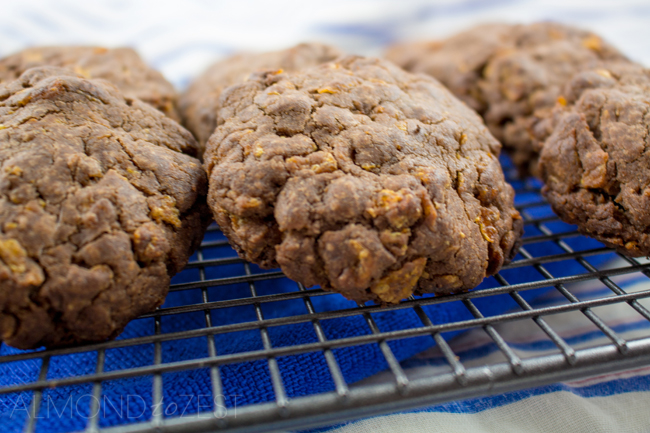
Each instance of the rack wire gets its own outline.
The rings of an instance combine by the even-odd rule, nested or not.
[[[588,242],[572,227],[560,222],[550,211],[540,192],[540,183],[531,179],[519,180],[511,167],[507,174],[517,193],[517,206],[524,219],[526,230],[522,248],[516,259],[491,279],[493,284],[470,292],[445,296],[414,297],[393,306],[357,305],[321,312],[313,304],[318,297],[339,295],[296,284],[294,291],[274,291],[274,282],[285,277],[278,270],[263,272],[234,255],[211,257],[210,251],[230,248],[216,226],[211,227],[200,249],[186,267],[193,280],[171,284],[170,295],[192,291],[201,293],[194,301],[167,305],[138,319],[153,322],[153,329],[145,335],[126,334],[115,341],[55,350],[18,351],[0,356],[0,364],[41,363],[37,377],[0,387],[0,397],[28,393],[31,397],[31,413],[37,414],[42,408],[45,392],[82,385],[93,398],[87,399],[89,413],[96,413],[107,382],[123,380],[141,381],[144,387],[150,389],[154,406],[164,400],[166,375],[200,369],[207,371],[213,403],[208,417],[175,417],[153,410],[144,421],[113,426],[102,426],[97,417],[88,417],[81,429],[88,432],[204,432],[217,430],[249,432],[316,427],[353,419],[467,398],[500,393],[650,364],[650,335],[624,339],[596,310],[602,307],[626,304],[650,323],[650,313],[639,301],[650,296],[650,264],[642,260],[620,256],[603,246]],[[314,352],[322,354],[333,383],[331,391],[296,397],[288,395],[278,358]],[[229,366],[264,361],[274,394],[267,401],[236,408],[233,414],[224,392],[223,381]],[[385,359],[389,379],[377,383],[348,383],[335,354],[336,349],[376,343]],[[430,338],[444,357],[449,369],[433,376],[410,378],[394,354],[391,343],[415,337]],[[543,356],[521,357],[506,341],[497,328],[514,325],[521,321],[532,321],[552,341],[554,350]],[[459,357],[449,332],[484,329],[503,359],[486,365],[469,365]],[[549,317],[564,313],[580,314],[606,336],[606,341],[588,347],[568,344],[550,324]],[[271,327],[311,323],[316,339],[309,343],[274,345],[269,333]],[[323,324],[332,318],[361,318],[371,331],[365,334],[334,339],[328,337]],[[243,352],[221,353],[214,336],[233,336],[250,331],[260,333],[261,347]],[[63,377],[51,377],[49,372],[52,361],[81,354],[95,357],[94,370],[76,372]],[[152,347],[152,362],[119,369],[107,368],[107,359],[114,355],[111,351],[132,350],[138,347]],[[165,345],[197,338],[208,347],[203,357],[165,362]],[[410,309],[420,320],[419,326],[382,332],[374,318],[377,313],[389,313]],[[470,315],[468,319],[438,324],[424,309],[431,305],[445,305],[460,301]],[[252,306],[254,318],[236,323],[221,324],[214,319],[215,310]],[[571,283],[598,280],[609,292],[594,299],[581,299],[571,292]],[[475,302],[507,295],[516,307],[500,314],[485,316]],[[267,317],[266,306],[287,301],[302,302],[305,313]],[[564,302],[548,305],[525,299],[525,292],[544,288],[560,294]],[[617,277],[632,274],[644,275],[649,285],[629,293],[616,282]],[[212,301],[212,292],[243,284],[249,288],[246,295]],[[176,329],[173,321],[187,314],[202,315],[202,325],[191,329]],[[550,266],[563,263],[579,264],[579,271],[557,276],[550,271]],[[27,433],[38,431],[38,418],[27,416],[22,429]],[[509,279],[526,269],[527,280],[511,283]],[[603,259],[615,256],[618,260],[614,266],[603,266]],[[539,244],[551,245],[555,250],[540,255]],[[233,267],[244,271],[233,273]]]

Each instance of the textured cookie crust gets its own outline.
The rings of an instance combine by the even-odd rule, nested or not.
[[[131,98],[137,98],[153,106],[175,120],[180,120],[175,107],[177,96],[174,87],[157,71],[148,66],[132,48],[121,48],[109,49],[101,47],[77,46],[54,46],[29,48],[0,60],[0,82],[13,81],[29,68],[43,66],[51,66],[67,68],[88,79],[104,79],[116,85],[124,95]]]
[[[179,271],[200,241],[209,220],[204,198],[207,188],[207,178],[198,160],[187,154],[197,154],[197,145],[190,133],[149,105],[135,99],[126,99],[113,85],[101,80],[87,80],[65,69],[47,67],[29,69],[17,80],[0,84],[0,337],[5,343],[22,349],[102,340],[116,336],[130,320],[160,305],[166,295],[171,275]]]
[[[217,114],[220,108],[219,103],[219,96],[226,87],[243,82],[251,73],[262,70],[279,69],[290,72],[317,65],[333,60],[342,55],[340,51],[330,46],[316,43],[303,43],[291,48],[279,51],[254,54],[239,54],[215,63],[196,79],[180,97],[179,107],[184,124],[196,137],[203,147],[217,126]]]
[[[555,23],[535,23],[528,25],[483,25],[436,43],[404,45],[388,52],[388,58],[411,71],[428,73],[438,79],[483,116],[487,126],[512,154],[514,162],[526,173],[538,174],[536,167],[541,145],[550,132],[539,120],[547,118],[561,95],[562,88],[576,73],[603,65],[608,62],[626,60],[624,56],[593,33]]]
[[[219,225],[242,257],[266,267],[280,266],[289,277],[308,286],[318,284],[354,300],[396,303],[414,293],[449,293],[473,288],[515,254],[523,223],[513,205],[513,190],[505,181],[497,157],[500,147],[476,114],[431,77],[410,74],[384,60],[350,57],[294,73],[265,72],[253,75],[247,82],[227,88],[221,96],[220,125],[208,142],[204,163],[210,182],[208,202]]]
[[[541,173],[546,184],[544,192],[555,212],[568,222],[578,225],[580,231],[599,240],[625,254],[633,256],[650,256],[650,139],[648,134],[650,125],[650,71],[634,64],[616,64],[577,74],[565,88],[567,106],[557,106],[552,119],[553,133],[545,142],[540,159]]]

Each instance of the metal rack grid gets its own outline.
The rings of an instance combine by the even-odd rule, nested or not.
[[[461,399],[499,393],[650,364],[650,336],[625,340],[593,310],[599,307],[625,303],[650,322],[650,312],[637,301],[650,296],[650,287],[629,294],[615,282],[616,276],[639,273],[650,279],[650,264],[620,255],[616,267],[601,268],[592,264],[590,258],[613,252],[603,246],[579,250],[570,241],[584,239],[570,225],[558,230],[553,227],[559,221],[549,211],[535,180],[519,180],[511,167],[506,171],[518,194],[518,205],[527,229],[522,248],[516,259],[492,279],[497,283],[490,288],[446,296],[412,298],[393,306],[360,305],[332,311],[317,311],[311,301],[320,296],[340,296],[317,289],[307,289],[298,284],[296,291],[259,294],[255,284],[283,277],[281,272],[252,272],[252,267],[235,256],[210,259],[203,256],[210,248],[227,248],[224,238],[214,240],[219,228],[212,227],[195,258],[188,264],[187,269],[198,269],[198,280],[171,285],[171,293],[200,289],[202,301],[162,308],[142,317],[154,320],[154,330],[150,335],[133,336],[99,344],[46,351],[33,351],[0,356],[0,363],[40,361],[40,372],[35,380],[0,388],[0,396],[23,392],[32,392],[31,409],[37,413],[45,391],[78,384],[89,386],[95,399],[90,400],[89,413],[95,413],[103,382],[146,377],[155,403],[163,400],[163,374],[202,368],[208,369],[212,394],[215,398],[213,416],[206,418],[163,417],[160,413],[152,413],[148,421],[103,428],[93,416],[87,421],[85,432],[148,432],[265,431],[279,429],[297,429],[331,424],[357,418]],[[222,384],[224,366],[265,359],[275,395],[270,401],[238,407],[235,414],[226,412]],[[332,392],[289,398],[277,361],[278,357],[319,351],[324,356],[334,385]],[[338,348],[377,343],[393,380],[370,384],[347,384],[332,350]],[[388,343],[421,336],[432,339],[448,363],[449,371],[430,377],[411,379],[400,365]],[[454,350],[454,339],[447,341],[445,332],[477,328],[484,330],[503,356],[503,361],[481,366],[466,366]],[[553,343],[556,350],[548,355],[525,358],[518,356],[496,329],[496,325],[511,324],[531,319]],[[564,340],[547,321],[550,316],[570,312],[582,315],[607,337],[607,342],[590,347],[575,348]],[[109,371],[104,368],[108,350],[153,344],[153,364]],[[51,359],[78,353],[92,353],[97,357],[94,371],[62,378],[47,378]],[[317,342],[274,347],[267,331],[271,326],[312,323]],[[252,330],[260,333],[262,349],[240,353],[220,354],[212,336]],[[204,338],[207,343],[207,357],[163,363],[162,344],[190,338]],[[324,320],[343,317],[361,317],[372,331],[364,335],[328,340],[322,324]],[[373,319],[373,314],[410,308],[421,321],[421,326],[382,332]],[[459,301],[471,312],[471,319],[435,325],[422,307]],[[224,325],[214,322],[210,313],[215,310],[240,306],[253,306],[256,320]],[[476,300],[506,294],[519,307],[511,312],[484,317],[475,304]],[[204,326],[187,330],[162,330],[162,319],[192,312],[204,313]],[[265,319],[262,306],[286,300],[302,300],[307,313]],[[571,283],[598,280],[612,293],[595,299],[580,300],[567,288]],[[561,294],[565,302],[558,305],[539,306],[524,299],[521,293],[545,287]],[[240,283],[248,285],[250,296],[211,302],[209,290]],[[580,264],[582,272],[556,277],[548,270],[548,265],[564,261]],[[509,284],[505,271],[525,267],[535,270],[537,277],[515,284]],[[560,250],[556,254],[536,255],[532,245],[549,242]],[[232,264],[243,266],[244,274],[219,277],[219,269]],[[36,429],[35,418],[27,417],[22,431],[30,433]],[[206,274],[206,269],[212,269],[215,279]]]

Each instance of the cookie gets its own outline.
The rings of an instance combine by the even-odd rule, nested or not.
[[[210,219],[205,200],[207,178],[196,155],[199,147],[189,132],[148,104],[124,97],[116,87],[103,80],[88,80],[65,69],[45,67],[28,69],[17,80],[0,83],[0,338],[7,344],[23,349],[97,341],[115,337],[130,320],[161,305],[167,292],[171,276],[180,271],[199,243]]]
[[[408,71],[415,73],[423,73],[433,76],[442,83],[457,97],[481,114],[485,113],[487,105],[482,95],[479,83],[483,78],[483,70],[494,55],[499,51],[512,45],[511,36],[516,26],[505,24],[483,24],[457,34],[445,40],[399,43],[388,48],[385,57]]]
[[[433,78],[407,73],[388,61],[352,56],[297,72],[267,71],[253,74],[246,82],[227,88],[222,95],[221,122],[207,144],[204,165],[209,177],[208,202],[220,227],[243,258],[267,268],[279,266],[291,278],[307,286],[318,285],[360,302],[396,303],[414,293],[452,293],[473,288],[514,256],[522,229],[522,219],[513,206],[513,189],[506,183],[497,157],[500,146],[478,116]]]
[[[549,127],[553,132],[544,144],[540,159],[540,170],[545,183],[543,191],[554,210],[563,220],[576,225],[582,233],[593,237],[624,254],[632,256],[650,256],[650,153],[648,149],[648,130],[650,126],[650,70],[634,64],[618,63],[577,74],[564,89],[566,104],[557,104]]]
[[[486,25],[477,27],[440,42],[425,44],[404,45],[387,53],[389,58],[411,71],[428,73],[437,78],[482,115],[489,129],[511,154],[514,162],[525,173],[539,174],[536,167],[541,145],[550,132],[537,123],[549,116],[561,93],[561,89],[577,72],[601,66],[609,62],[627,60],[622,54],[593,33],[557,23],[544,22],[525,25]]]
[[[204,145],[217,127],[220,104],[220,95],[226,87],[243,82],[252,72],[268,69],[282,69],[288,72],[319,64],[333,60],[342,54],[339,50],[326,45],[315,43],[303,43],[288,49],[272,52],[251,54],[240,54],[215,63],[191,83],[187,90],[180,97],[179,106],[184,125],[195,134],[200,144]]]
[[[93,79],[104,79],[112,83],[119,88],[124,95],[130,98],[137,98],[153,106],[175,120],[179,120],[175,105],[177,97],[174,87],[157,71],[149,67],[132,48],[121,48],[109,49],[101,47],[79,46],[31,47],[30,48],[4,58],[0,62],[0,82],[15,80],[29,68],[41,66],[49,66],[62,67],[70,69],[86,78]]]

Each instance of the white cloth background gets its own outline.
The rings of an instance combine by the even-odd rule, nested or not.
[[[177,86],[182,87],[211,62],[234,51],[279,49],[303,41],[315,40],[332,43],[349,52],[366,55],[379,55],[386,44],[399,40],[438,37],[454,33],[477,22],[492,21],[525,22],[540,20],[557,20],[596,31],[635,60],[650,64],[650,2],[637,0],[607,1],[556,0],[552,1],[512,0],[440,0],[434,1],[412,0],[338,0],[316,1],[284,0],[265,1],[257,0],[219,1],[197,0],[169,1],[144,0],[140,1],[120,0],[83,1],[79,0],[3,0],[0,16],[0,55],[5,55],[30,45],[75,44],[94,44],[110,46],[128,45],[134,47],[152,64],[159,69]]]
[[[568,392],[558,392],[551,395],[536,396],[501,407],[480,412],[476,414],[420,413],[402,414],[371,418],[331,431],[333,433],[393,433],[398,432],[421,433],[572,433],[638,433],[650,431],[650,393],[636,392],[607,397],[594,397],[585,399]]]

